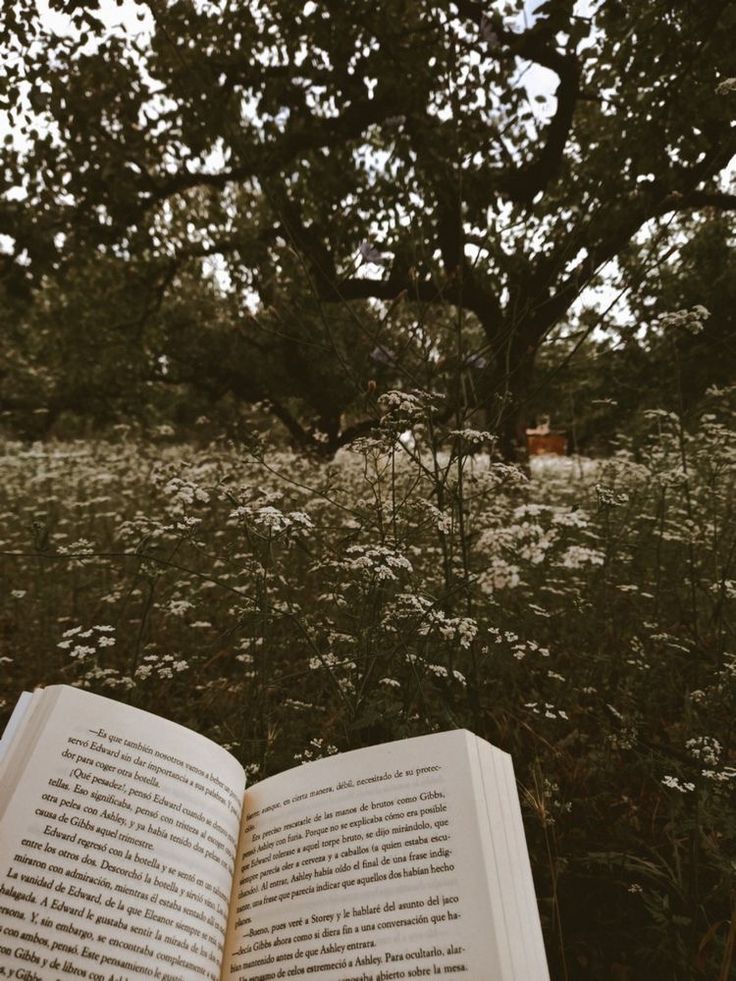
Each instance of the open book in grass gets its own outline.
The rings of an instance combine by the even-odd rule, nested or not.
[[[429,735],[353,751],[303,765],[245,789],[244,770],[230,754],[202,736],[153,715],[71,687],[57,686],[22,696],[0,743],[0,976],[26,981],[84,978],[94,981],[126,981],[133,978],[264,981],[309,977],[361,981],[447,977],[495,981],[536,981],[549,977],[510,757],[464,730]]]

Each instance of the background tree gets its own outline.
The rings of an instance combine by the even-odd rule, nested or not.
[[[707,218],[688,222],[681,233],[684,240],[674,259],[651,272],[646,283],[632,294],[630,302],[636,321],[650,328],[645,337],[649,353],[649,402],[680,412],[692,421],[699,410],[709,386],[726,387],[736,380],[736,226],[733,216],[712,213]],[[671,330],[661,320],[667,312],[698,307],[705,307],[710,313],[700,330]],[[629,261],[635,269],[638,260],[634,254]]]
[[[627,294],[626,323],[607,324],[594,310],[584,311],[571,327],[547,344],[538,360],[529,406],[539,413],[554,407],[555,422],[570,432],[576,450],[585,453],[609,450],[622,433],[636,440],[644,434],[642,410],[663,408],[681,415],[686,425],[694,427],[704,409],[708,389],[730,387],[736,378],[736,257],[733,216],[714,213],[688,221],[670,232],[660,246],[671,253],[669,260],[650,265],[645,258],[652,253],[651,242],[645,241],[619,258],[625,280],[633,285]],[[693,311],[700,307],[708,311],[707,318],[693,318],[682,328],[669,315],[676,311]]]
[[[0,412],[16,433],[29,437],[40,437],[59,424],[84,415],[92,426],[105,426],[123,419],[131,421],[140,416],[139,406],[149,400],[152,371],[157,362],[148,324],[158,309],[167,284],[167,271],[159,262],[158,276],[153,264],[115,256],[86,254],[72,257],[64,264],[63,288],[54,277],[43,277],[32,300],[13,294],[12,285],[6,281],[0,315]]]
[[[56,0],[50,7],[69,13],[69,33],[51,33],[40,24],[34,4],[17,3],[4,10],[6,61],[11,67],[5,104],[26,142],[5,156],[0,231],[12,236],[12,253],[3,263],[15,294],[60,273],[73,256],[119,255],[149,262],[201,263],[203,256],[222,256],[233,292],[259,297],[262,306],[296,253],[318,304],[344,309],[365,300],[408,304],[410,315],[426,322],[426,305],[450,307],[458,364],[465,363],[466,329],[483,331],[485,370],[480,404],[510,455],[523,430],[537,351],[598,272],[627,248],[641,228],[702,207],[732,208],[736,197],[723,191],[717,179],[735,153],[734,96],[728,85],[736,10],[731,2],[662,4],[547,0],[524,18],[520,1],[483,6],[475,0],[328,4],[292,2],[136,4],[142,31],[112,29],[102,7]],[[532,102],[521,78],[529,68],[555,78],[555,95]],[[230,356],[247,374],[248,340]]]

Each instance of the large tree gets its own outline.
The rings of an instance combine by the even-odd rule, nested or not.
[[[736,13],[734,0],[639,0],[635,2],[547,0],[525,15],[521,1],[482,4],[478,0],[357,2],[182,0],[138,3],[141,30],[111,28],[108,6],[69,0],[51,0],[50,7],[68,14],[69,30],[54,32],[39,22],[35,2],[16,0],[3,7],[9,84],[4,102],[24,138],[4,158],[0,232],[12,236],[12,254],[3,259],[11,292],[21,295],[81,252],[171,262],[174,270],[217,254],[227,262],[229,289],[269,304],[283,271],[285,279],[296,255],[317,304],[342,307],[347,323],[355,301],[403,302],[426,320],[426,307],[449,306],[461,348],[466,329],[482,330],[487,366],[479,399],[510,453],[520,434],[536,352],[588,284],[629,245],[643,226],[703,207],[732,208],[736,202],[718,180],[736,152],[732,74]],[[549,96],[531,100],[525,77],[552,79]]]

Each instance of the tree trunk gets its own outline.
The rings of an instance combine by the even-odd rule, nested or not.
[[[524,330],[517,328],[511,342],[494,348],[496,369],[493,374],[488,401],[488,425],[490,430],[498,435],[499,449],[504,460],[525,464],[528,458],[526,431],[530,421],[529,408],[533,382],[536,347],[524,339]]]
[[[496,426],[499,437],[498,446],[504,461],[525,464],[528,459],[528,452],[526,434],[528,419],[523,405],[513,403],[505,407]]]

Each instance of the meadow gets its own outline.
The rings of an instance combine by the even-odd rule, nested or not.
[[[81,686],[158,713],[204,733],[241,758],[251,780],[338,751],[436,730],[467,727],[513,755],[553,977],[571,979],[729,978],[734,976],[736,813],[736,641],[735,392],[712,390],[696,429],[687,430],[673,413],[649,412],[636,445],[625,439],[608,459],[538,458],[522,470],[488,454],[489,434],[470,429],[437,431],[432,396],[419,392],[384,395],[382,428],[327,462],[254,440],[245,444],[179,439],[168,427],[139,440],[119,431],[106,440],[1,444],[0,724],[5,721],[21,689],[61,682]]]

